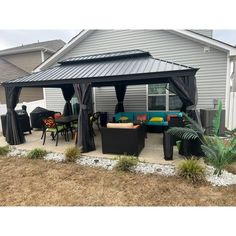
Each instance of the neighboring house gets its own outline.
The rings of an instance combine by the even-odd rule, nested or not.
[[[85,30],[75,37],[65,46],[45,62],[40,65],[36,71],[57,65],[58,61],[66,58],[101,53],[133,49],[139,49],[150,52],[153,57],[174,62],[199,69],[196,76],[198,89],[198,108],[213,108],[213,99],[222,99],[226,112],[226,126],[230,121],[229,111],[230,103],[230,64],[236,55],[236,49],[232,46],[214,39],[212,39],[212,30],[114,30]],[[137,86],[128,86],[125,98],[124,105],[126,111],[142,111],[165,110],[176,110],[180,105],[178,98],[173,94],[165,90],[162,85],[139,85]],[[115,91],[113,87],[103,87],[101,88],[94,88],[93,92],[94,106],[95,111],[107,111],[111,117],[114,113],[116,101]],[[65,101],[61,95],[60,89],[51,89],[47,88],[45,91],[46,105],[48,109],[53,109],[58,111],[62,109]]]
[[[50,41],[40,42],[2,50],[0,52],[0,84],[4,81],[9,80],[15,79],[18,77],[30,74],[35,68],[56,52],[66,44],[61,40],[52,40]],[[20,98],[20,102],[28,102],[43,99],[43,88],[23,88],[21,94]],[[5,92],[2,86],[0,85],[0,100],[0,104],[6,104],[5,96]]]

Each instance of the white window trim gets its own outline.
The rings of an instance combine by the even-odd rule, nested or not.
[[[164,112],[176,112],[179,110],[169,110],[169,98],[170,96],[174,96],[177,94],[172,93],[174,94],[170,93],[171,92],[167,89],[166,88],[166,93],[164,94],[149,94],[148,91],[148,86],[149,86],[147,83],[146,88],[146,109],[149,113],[149,111],[152,112],[159,112],[157,111]],[[165,103],[166,109],[164,110],[149,110],[148,103],[149,97],[163,96],[165,95],[166,97],[166,105]]]

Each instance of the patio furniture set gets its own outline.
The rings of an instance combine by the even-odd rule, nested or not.
[[[52,111],[41,107],[37,107],[31,112],[29,116],[26,110],[26,106],[23,105],[21,110],[16,110],[17,118],[21,125],[21,130],[22,128],[23,133],[29,132],[30,135],[33,128],[34,129],[42,130],[41,140],[43,138],[43,146],[46,141],[47,133],[50,133],[52,140],[56,141],[55,144],[58,145],[59,137],[60,133],[65,139],[65,141],[70,142],[69,133],[71,133],[71,139],[75,139],[76,144],[78,139],[77,134],[78,113],[74,115],[69,115],[65,116],[58,112]],[[90,124],[91,132],[95,135],[93,128],[93,124],[95,123],[100,131],[100,126],[98,120],[100,117],[100,112],[98,112],[89,115]],[[1,119],[3,134],[3,136],[6,136],[6,115],[1,115]]]
[[[50,133],[52,137],[53,140],[56,140],[56,147],[58,144],[59,134],[63,135],[65,137],[65,141],[69,141],[69,132],[71,132],[71,138],[77,137],[76,132],[78,117],[78,115],[74,115],[62,116],[61,113],[55,113],[54,115],[44,119],[42,119],[42,135],[41,139],[43,139],[43,144],[44,146],[47,134],[48,133]]]
[[[173,160],[173,147],[177,141],[181,141],[179,148],[179,154],[185,156],[189,156],[193,155],[197,156],[201,156],[203,155],[200,148],[200,142],[197,140],[190,141],[188,140],[180,140],[171,135],[166,132],[170,127],[184,127],[184,122],[182,112],[119,112],[114,117],[114,123],[108,123],[106,128],[101,128],[102,147],[103,153],[123,154],[130,155],[138,156],[142,150],[145,146],[145,138],[147,138],[146,132],[159,132],[163,133],[163,144],[164,160]]]

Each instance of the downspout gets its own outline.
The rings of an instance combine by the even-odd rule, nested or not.
[[[234,58],[233,61],[233,69],[230,79],[230,99],[231,99],[231,94],[233,95],[231,100],[230,101],[230,107],[229,107],[231,114],[229,113],[229,117],[231,115],[229,118],[229,129],[231,129],[235,128],[234,125],[234,113],[235,105],[234,103],[235,99],[234,95],[235,97],[236,87],[236,58]]]
[[[229,119],[230,103],[230,66],[231,68],[230,63],[231,65],[230,56],[228,52],[227,57],[227,62],[226,79],[226,84],[225,101],[225,127],[229,128],[229,123],[230,117]]]
[[[47,52],[47,49],[43,49],[45,50],[41,50],[41,62],[42,64],[45,60],[45,56],[44,53]],[[44,105],[46,109],[46,90],[47,89],[43,88],[43,95]]]
[[[41,63],[45,61],[44,52],[44,50],[41,50]]]

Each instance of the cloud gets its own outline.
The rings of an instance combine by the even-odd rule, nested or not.
[[[11,43],[10,45],[6,40],[0,38],[0,50],[7,49],[5,48],[10,48],[11,47]]]
[[[235,46],[236,44],[236,30],[214,30],[213,33],[213,37],[217,39],[232,45]]]

